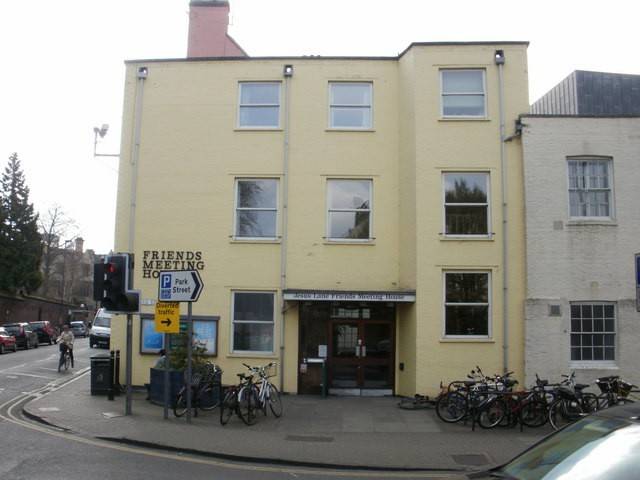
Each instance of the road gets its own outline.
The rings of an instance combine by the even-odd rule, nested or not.
[[[291,479],[315,480],[338,478],[389,479],[396,478],[415,479],[434,478],[451,479],[455,477],[439,474],[397,474],[381,472],[316,471],[278,466],[238,464],[203,458],[111,444],[94,439],[69,434],[23,419],[20,414],[20,399],[27,393],[53,387],[71,381],[87,381],[86,374],[81,372],[89,366],[89,358],[95,350],[88,348],[88,339],[77,339],[75,347],[76,368],[67,372],[57,373],[58,347],[42,345],[36,349],[0,355],[0,478],[7,480],[29,479],[57,480],[118,479],[137,480],[222,479],[226,480]]]

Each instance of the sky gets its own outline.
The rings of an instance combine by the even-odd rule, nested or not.
[[[189,0],[1,0],[0,7],[0,169],[4,170],[10,155],[17,151],[36,210],[43,214],[57,204],[76,224],[63,240],[82,235],[86,247],[105,254],[113,248],[118,161],[117,157],[94,157],[94,127],[109,123],[109,133],[98,143],[98,153],[115,154],[119,153],[125,59],[182,58],[186,56]],[[412,42],[453,41],[529,41],[529,97],[531,103],[576,69],[640,74],[639,37],[637,23],[640,5],[630,0],[566,0],[523,2],[488,0],[431,1],[427,0],[231,0],[231,24],[228,31],[250,56],[342,55],[347,56],[396,56]]]

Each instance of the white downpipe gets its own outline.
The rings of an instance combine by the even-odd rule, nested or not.
[[[130,164],[131,164],[130,209],[128,244],[128,252],[133,253],[135,237],[135,224],[137,197],[137,183],[139,156],[141,137],[142,110],[144,87],[144,83],[148,73],[147,67],[139,67],[137,73],[137,84],[134,117],[134,126],[132,150]]]
[[[287,74],[287,66],[285,66],[284,97],[284,120],[283,131],[284,135],[283,152],[282,195],[281,249],[280,270],[281,315],[280,334],[280,357],[279,388],[282,393],[284,390],[284,383],[285,337],[285,323],[286,311],[284,297],[284,293],[287,283],[287,239],[288,217],[288,188],[289,158],[290,102],[290,87],[291,75],[293,71],[291,66],[291,74]]]
[[[503,369],[505,373],[509,370],[509,345],[508,290],[509,281],[508,272],[508,219],[507,168],[505,142],[506,137],[505,132],[504,83],[504,52],[499,57],[496,51],[496,63],[498,67],[499,82],[500,149],[501,171],[502,209],[502,261],[503,303]]]

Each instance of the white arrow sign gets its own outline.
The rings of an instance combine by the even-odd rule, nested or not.
[[[203,288],[203,283],[198,271],[194,270],[186,271],[161,271],[159,275],[159,291],[158,300],[164,302],[196,302]]]

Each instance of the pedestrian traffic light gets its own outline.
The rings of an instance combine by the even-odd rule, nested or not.
[[[132,256],[128,254],[116,254],[106,256],[103,264],[94,264],[94,298],[101,302],[102,307],[109,312],[135,312],[139,311],[139,292],[131,290],[132,282]]]

